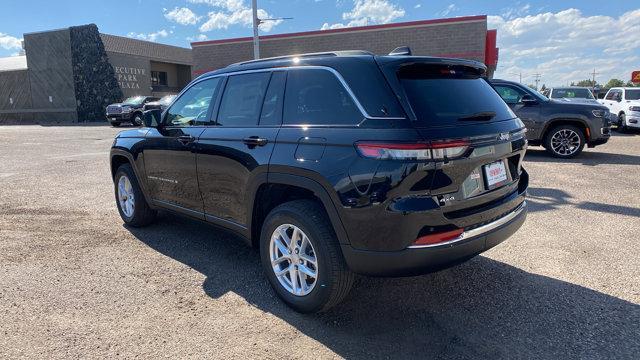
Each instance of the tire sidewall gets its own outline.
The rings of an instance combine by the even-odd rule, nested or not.
[[[143,206],[142,201],[144,201],[143,195],[138,184],[137,179],[130,165],[126,164],[119,167],[114,178],[114,190],[118,212],[125,223],[129,225],[137,223],[142,215],[140,210]],[[134,195],[134,211],[133,216],[127,217],[122,210],[119,199],[118,186],[119,181],[122,176],[126,176],[129,180],[132,186]]]
[[[306,313],[313,312],[320,310],[329,299],[332,291],[331,273],[332,265],[330,262],[330,253],[325,242],[321,240],[322,232],[319,228],[313,221],[303,218],[299,215],[285,209],[277,209],[268,216],[263,225],[260,238],[260,255],[263,268],[270,283],[280,298],[290,306],[300,312]],[[312,291],[308,294],[304,296],[297,296],[292,294],[284,288],[276,277],[271,265],[269,249],[271,236],[277,227],[284,224],[291,224],[297,226],[306,234],[314,249],[318,265],[318,277],[315,285]]]
[[[555,157],[560,158],[572,158],[578,155],[582,152],[585,145],[586,140],[584,135],[582,131],[575,126],[567,125],[559,125],[561,126],[554,127],[548,134],[545,139],[545,147],[549,153]],[[551,144],[551,140],[554,134],[562,130],[570,130],[575,132],[578,136],[580,140],[580,145],[577,150],[572,154],[568,155],[560,154],[553,150],[553,148]]]
[[[133,119],[132,122],[134,126],[142,126],[143,124],[142,115],[138,113],[136,114],[135,114]]]
[[[619,123],[618,128],[620,132],[625,131],[627,127],[626,124],[626,114],[623,113],[619,115]]]

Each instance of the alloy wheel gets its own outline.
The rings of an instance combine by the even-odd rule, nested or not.
[[[129,179],[125,174],[119,178],[118,183],[118,201],[121,209],[124,215],[128,218],[132,218],[134,214],[135,206],[135,198],[132,185]]]
[[[270,259],[273,271],[281,286],[290,293],[297,296],[304,296],[309,294],[314,288],[316,284],[318,275],[318,263],[313,246],[309,238],[301,229],[294,225],[290,224],[284,224],[276,228],[271,237],[269,248]]]
[[[574,131],[570,129],[561,129],[554,133],[551,139],[551,146],[553,151],[559,155],[568,156],[572,155],[577,152],[580,148],[581,142],[580,136]]]

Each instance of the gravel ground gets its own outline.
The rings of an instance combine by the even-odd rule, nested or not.
[[[549,158],[538,148],[530,149],[525,166],[531,174],[530,214],[523,228],[507,242],[460,266],[426,276],[396,279],[360,278],[345,302],[326,314],[309,316],[292,312],[277,299],[261,273],[257,253],[241,244],[231,235],[201,223],[163,214],[159,223],[144,229],[124,228],[116,210],[108,166],[108,151],[117,129],[100,126],[80,127],[0,126],[0,358],[54,358],[139,357],[348,358],[640,358],[640,160],[640,134],[615,135],[607,145],[588,150],[576,160],[562,161]]]

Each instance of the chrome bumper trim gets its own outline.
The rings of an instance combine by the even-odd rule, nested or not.
[[[504,225],[512,220],[525,210],[527,205],[526,200],[523,203],[510,213],[495,221],[484,225],[474,229],[463,232],[460,236],[454,239],[448,241],[435,244],[423,245],[417,245],[409,246],[408,249],[416,249],[438,247],[448,245],[474,237],[482,235]]]

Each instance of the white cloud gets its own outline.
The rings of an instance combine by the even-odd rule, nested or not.
[[[195,25],[200,19],[200,17],[196,15],[193,11],[188,8],[184,7],[180,8],[176,7],[174,9],[168,12],[164,11],[165,18],[169,20],[177,23],[183,25]]]
[[[169,36],[169,35],[173,33],[173,31],[168,31],[163,29],[153,33],[144,34],[146,33],[141,33],[131,32],[127,34],[127,37],[154,42],[155,42],[160,38],[165,38]]]
[[[422,5],[420,4],[416,4],[414,7],[414,9],[418,9],[421,8]]]
[[[205,34],[198,34],[198,35],[191,37],[187,37],[186,39],[191,42],[196,41],[204,41],[208,40],[208,36]]]
[[[22,49],[21,39],[8,35],[9,34],[0,33],[0,46],[1,48],[9,50],[14,49]]]
[[[595,77],[599,83],[604,83],[611,78],[629,80],[631,72],[637,67],[640,47],[640,9],[630,11],[618,17],[595,15],[586,17],[579,9],[568,9],[554,13],[549,12],[510,18],[500,16],[488,16],[489,28],[498,28],[498,46],[500,50],[500,59],[496,77],[518,80],[518,73],[523,72],[523,82],[532,82],[531,74],[542,73],[542,82],[548,86],[561,85],[589,78],[594,69],[600,74]]]
[[[251,27],[253,23],[253,16],[252,9],[245,4],[243,0],[187,0],[191,3],[198,4],[206,4],[216,9],[216,11],[209,12],[207,21],[200,26],[200,32],[206,32],[221,29],[226,29],[230,26],[235,25],[240,25],[246,27]],[[268,32],[281,23],[283,20],[264,21],[259,25],[260,31]],[[257,9],[259,19],[273,18],[265,9]]]
[[[342,13],[342,19],[349,22],[343,23],[336,23],[334,24],[324,23],[321,28],[323,30],[357,26],[362,26],[376,24],[385,24],[390,22],[405,15],[405,10],[399,6],[387,0],[354,0],[354,6],[350,11]]]
[[[443,10],[437,13],[436,15],[440,17],[445,17],[454,12],[458,10],[458,7],[454,4],[450,4]]]

